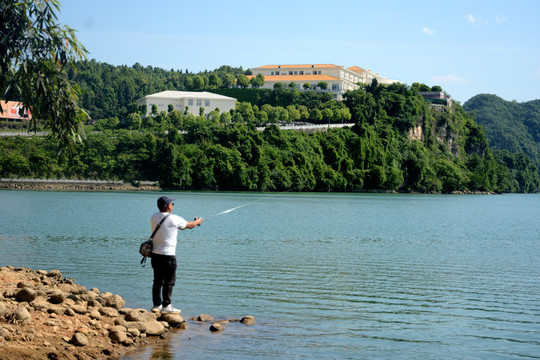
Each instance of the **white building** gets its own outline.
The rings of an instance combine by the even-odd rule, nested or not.
[[[174,110],[184,113],[186,111],[197,116],[200,114],[200,108],[204,108],[204,116],[212,111],[218,109],[221,114],[235,108],[236,100],[235,98],[220,95],[208,92],[165,91],[157,93],[151,94],[139,99],[135,102],[138,106],[142,105],[146,105],[147,109],[147,116],[151,114],[153,105],[157,106],[158,113],[164,111],[168,113],[169,105],[172,105]]]
[[[365,70],[357,66],[347,68],[331,64],[312,64],[308,65],[267,65],[251,69],[253,76],[261,74],[265,77],[265,83],[263,88],[274,88],[275,83],[282,83],[285,88],[292,82],[294,82],[298,90],[303,90],[306,83],[310,85],[309,90],[325,91],[333,94],[335,98],[340,100],[342,94],[349,90],[355,90],[360,88],[360,84],[370,84],[375,78],[381,84],[389,84],[401,81],[395,80],[387,79],[369,70]],[[325,90],[318,88],[319,82],[326,82],[328,86]]]

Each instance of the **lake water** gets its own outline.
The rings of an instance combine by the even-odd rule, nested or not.
[[[125,359],[410,359],[540,359],[540,195],[469,196],[465,195],[253,193],[172,192],[166,194],[177,198],[173,212],[190,220],[196,215],[209,219],[199,228],[179,232],[177,285],[173,294],[173,304],[181,309],[184,319],[206,313],[218,320],[253,315],[258,323],[250,327],[231,322],[220,334],[211,333],[207,327],[190,320],[186,331],[175,331],[161,344],[131,353]],[[67,277],[76,277],[79,284],[122,295],[130,308],[151,308],[152,269],[139,267],[138,245],[150,234],[149,218],[156,210],[155,200],[164,193],[61,192],[0,191],[0,266],[9,265],[49,270],[58,269]],[[219,216],[213,215],[244,204],[241,208]]]

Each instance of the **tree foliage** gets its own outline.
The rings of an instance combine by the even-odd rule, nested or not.
[[[77,40],[73,29],[58,25],[57,13],[59,9],[59,0],[22,0],[20,1],[2,1],[0,5],[0,96],[6,100],[20,101],[31,109],[34,122],[34,129],[37,129],[37,119],[43,123],[62,150],[71,148],[75,142],[80,141],[80,126],[87,118],[87,114],[78,104],[78,90],[68,79],[67,74],[74,71],[74,61],[86,58],[86,50]]]
[[[474,96],[463,105],[464,110],[471,112],[474,115],[475,119],[484,129],[491,146],[495,149],[507,151],[514,154],[523,153],[527,155],[540,170],[540,100],[536,100],[523,103],[512,102],[506,101],[501,98],[494,95],[484,94]]]

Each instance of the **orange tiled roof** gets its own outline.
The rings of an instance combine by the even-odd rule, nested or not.
[[[366,71],[365,70],[357,66],[352,66],[354,67],[350,67],[347,69],[357,73],[361,74]]]
[[[334,81],[340,79],[324,74],[319,75],[264,75],[265,81],[269,82],[273,81],[280,82],[289,82],[293,81],[295,82],[318,81]],[[250,78],[255,76],[251,75],[247,77]]]
[[[333,64],[303,64],[301,65],[267,65],[255,68],[253,69],[275,69],[284,68],[282,69],[289,68],[314,68],[312,67],[321,68],[341,68],[344,66],[337,66]]]

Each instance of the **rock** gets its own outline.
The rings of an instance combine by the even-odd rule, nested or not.
[[[99,295],[100,293],[99,289],[95,288],[92,288],[88,291],[91,292],[95,293]]]
[[[40,297],[37,297],[35,300],[30,303],[30,307],[31,305],[36,311],[47,312],[48,312],[49,308],[50,308],[50,304],[44,299]]]
[[[14,312],[13,316],[14,320],[18,323],[19,322],[25,324],[27,324],[31,322],[31,316],[27,309],[24,307],[20,307]]]
[[[165,333],[165,328],[161,323],[156,320],[152,320],[154,321],[148,321],[144,323],[146,326],[146,334],[149,336],[159,336]]]
[[[208,314],[201,314],[198,318],[197,320],[199,321],[206,322],[215,320],[213,318],[213,317]]]
[[[67,308],[64,307],[59,305],[53,305],[55,304],[51,305],[47,311],[49,313],[53,314],[62,315],[66,313]]]
[[[73,305],[69,308],[72,310],[76,313],[79,314],[86,314],[88,311],[87,307],[83,305],[77,304]]]
[[[31,302],[35,299],[38,295],[36,291],[30,288],[22,288],[21,290],[16,293],[15,298],[20,302],[24,301]]]
[[[127,339],[123,341],[122,344],[122,345],[127,346],[129,346],[133,344],[133,340],[129,338],[125,338]]]
[[[125,332],[118,330],[111,330],[109,334],[110,339],[118,343],[122,343],[127,339],[127,335]]]
[[[99,309],[99,312],[103,315],[109,317],[118,317],[119,315],[118,310],[114,308],[108,307],[103,307]]]
[[[210,326],[210,331],[215,332],[223,331],[225,328],[222,324],[218,323],[215,323]]]
[[[146,333],[148,327],[146,322],[130,322],[129,324],[129,328],[133,328],[138,330],[142,333]]]
[[[35,272],[39,275],[43,275],[46,276],[48,273],[46,270],[38,270]]]
[[[156,314],[143,310],[141,311],[137,310],[133,310],[126,314],[125,319],[127,321],[131,321],[129,322],[136,321],[147,321],[156,320]]]
[[[255,318],[252,316],[245,316],[239,321],[243,324],[248,326],[253,325],[256,323]]]
[[[88,345],[88,339],[86,335],[82,333],[78,332],[76,332],[71,339],[71,343],[76,346],[84,346]]]
[[[107,298],[106,297],[106,301],[105,306],[110,307],[114,307],[112,308],[119,309],[125,307],[125,302],[120,295],[113,295]]]
[[[54,270],[50,271],[46,276],[49,277],[55,277],[61,279],[62,279],[63,276],[62,275],[60,271],[58,270]]]
[[[116,325],[120,325],[126,327],[124,328],[129,328],[128,323],[125,319],[121,317],[117,317],[114,321],[115,326]]]
[[[97,309],[93,309],[90,313],[89,316],[91,319],[98,320],[102,319],[102,315],[100,313]]]
[[[18,282],[16,286],[21,289],[27,287],[31,287],[29,283],[22,281],[23,282]]]
[[[184,322],[184,319],[182,318],[180,314],[162,314],[159,320],[161,320],[167,322],[170,326],[175,327],[179,327],[180,324]]]
[[[134,328],[130,328],[127,330],[130,335],[134,337],[139,337],[141,333],[138,329]]]
[[[76,312],[75,314],[75,311],[70,308],[68,308],[67,310],[66,308],[65,315],[70,316],[75,316]]]
[[[66,299],[66,295],[62,291],[55,289],[57,290],[53,290],[49,295],[49,302],[53,303],[54,304],[61,304]]]
[[[4,304],[5,303],[0,302],[0,316],[4,314],[6,312],[6,308]]]

